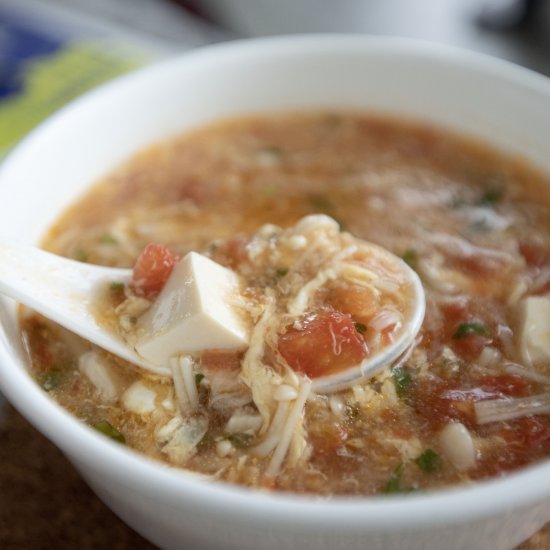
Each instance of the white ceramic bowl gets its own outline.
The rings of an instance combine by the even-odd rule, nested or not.
[[[313,36],[240,42],[206,48],[117,80],[73,103],[33,132],[8,158],[0,174],[0,236],[35,243],[61,210],[82,193],[84,189],[133,152],[157,140],[220,117],[244,113],[320,107],[376,110],[414,117],[484,139],[504,149],[521,153],[550,172],[550,82],[542,77],[502,62],[434,46],[361,37]],[[323,500],[283,494],[271,495],[203,480],[192,474],[163,466],[118,445],[95,433],[55,405],[30,379],[20,350],[14,303],[1,300],[0,381],[3,392],[32,423],[62,449],[101,498],[131,526],[162,548],[293,549],[499,549],[512,548],[550,520],[550,461],[499,480],[433,493],[380,498]]]

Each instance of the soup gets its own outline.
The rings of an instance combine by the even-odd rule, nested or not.
[[[257,308],[246,323],[251,335],[241,347],[204,349],[175,357],[166,376],[147,373],[98,349],[31,312],[22,314],[22,333],[35,378],[53,398],[87,424],[149,456],[215,479],[252,487],[324,495],[367,495],[432,489],[504,474],[550,455],[550,387],[548,332],[550,321],[550,253],[548,187],[550,179],[521,162],[449,133],[394,119],[351,113],[307,113],[246,118],[218,123],[148,149],[112,173],[60,219],[46,237],[45,248],[80,261],[135,268],[132,285],[113,281],[95,308],[107,325],[138,342],[141,327],[182,259],[192,250],[246,279],[243,291]],[[426,317],[412,350],[398,362],[356,385],[327,393],[315,390],[314,378],[360,362],[399,326],[406,311],[405,300],[388,298],[392,285],[374,286],[356,273],[367,268],[361,255],[350,256],[348,266],[316,287],[311,302],[291,322],[281,323],[269,335],[254,339],[255,328],[272,319],[264,293],[273,291],[287,313],[291,289],[307,286],[324,268],[322,257],[332,239],[352,244],[355,238],[372,241],[404,259],[420,276],[426,295]],[[301,268],[300,263],[320,237],[324,242]],[[288,242],[300,243],[285,256],[278,253]],[[275,260],[265,258],[275,250]]]

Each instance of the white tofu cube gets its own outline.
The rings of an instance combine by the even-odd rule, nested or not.
[[[550,296],[532,296],[524,299],[520,305],[520,327],[519,331],[520,351],[523,361],[528,365],[539,365],[545,362],[550,362]]]
[[[152,306],[138,321],[139,336],[135,348],[138,353],[150,362],[160,365],[168,365],[169,359],[175,355],[197,352],[208,349],[245,349],[249,342],[250,331],[247,321],[234,304],[239,291],[237,275],[232,271],[197,253],[191,251],[174,268],[165,286]]]

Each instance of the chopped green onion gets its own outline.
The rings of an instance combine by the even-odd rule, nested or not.
[[[280,268],[275,270],[277,271],[275,272],[278,277],[283,277],[287,275],[289,271],[289,269],[287,268]]]
[[[459,196],[455,195],[456,196],[453,196],[448,205],[450,209],[458,209],[464,207],[467,203],[465,199]]]
[[[243,433],[238,434],[233,434],[229,435],[227,439],[230,441],[235,448],[248,448],[251,444],[255,436],[249,434]]]
[[[469,227],[469,229],[474,232],[479,233],[488,231],[490,228],[490,226],[487,219],[480,219],[472,223]]]
[[[109,287],[111,291],[115,292],[119,292],[123,290],[124,290],[124,283],[118,282],[112,282]]]
[[[478,206],[493,206],[500,201],[504,194],[504,189],[501,187],[492,187],[487,189],[477,202]]]
[[[392,473],[383,490],[383,492],[389,494],[399,492],[401,491],[401,486],[400,488],[402,474],[403,472],[404,464],[400,463],[394,470]]]
[[[80,248],[75,250],[73,256],[75,260],[82,262],[87,262],[88,260],[88,256],[87,252]]]
[[[213,444],[214,440],[210,434],[206,433],[200,441],[197,446],[198,449],[203,449]]]
[[[355,322],[355,328],[358,333],[363,334],[367,331],[367,327],[365,324],[357,322]]]
[[[417,265],[418,259],[418,254],[416,250],[412,249],[408,249],[403,253],[402,258],[411,268],[415,269]]]
[[[203,380],[205,376],[201,373],[197,373],[195,376],[195,383],[198,384]]]
[[[338,223],[340,231],[345,231],[347,230],[347,226],[343,220],[334,216],[332,216],[334,220]]]
[[[404,464],[400,463],[394,470],[391,475],[382,492],[387,494],[400,493],[410,493],[416,491],[416,489],[412,487],[401,487],[401,480],[404,468]]]
[[[478,334],[486,336],[489,336],[489,332],[487,328],[483,323],[477,322],[473,322],[469,323],[461,323],[451,338],[456,339],[460,339],[465,337],[471,334]]]
[[[325,213],[334,211],[334,205],[326,196],[318,194],[310,194],[308,199],[312,207],[319,211]]]
[[[100,243],[105,244],[116,244],[117,240],[110,234],[108,233],[104,233],[99,239]]]
[[[106,436],[120,443],[125,444],[125,438],[123,434],[116,429],[106,420],[102,420],[92,425],[92,427]]]
[[[412,382],[412,378],[410,373],[408,369],[405,367],[398,366],[400,367],[394,367],[391,372],[392,376],[394,382],[397,395],[401,398],[406,397],[410,389]]]
[[[262,188],[262,192],[265,198],[271,198],[275,196],[277,188],[276,185],[271,183],[272,184],[267,184]]]
[[[58,370],[53,370],[44,374],[40,381],[41,387],[46,391],[51,391],[57,387],[61,382],[63,377],[61,372]]]
[[[262,148],[258,151],[262,154],[269,155],[273,157],[280,157],[282,154],[282,150],[279,146],[275,145],[269,145]]]
[[[429,448],[425,451],[415,459],[415,463],[419,466],[422,471],[426,473],[432,473],[436,471],[440,468],[441,464],[441,459],[439,455],[434,451]]]

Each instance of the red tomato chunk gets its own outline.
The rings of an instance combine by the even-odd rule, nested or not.
[[[149,244],[143,251],[137,260],[133,270],[131,286],[133,290],[137,295],[149,298],[153,298],[161,291],[170,275],[174,266],[180,258],[167,247],[161,244]]]
[[[279,351],[292,369],[305,374],[313,378],[337,372],[361,362],[368,354],[365,342],[357,331],[351,315],[338,312],[322,312],[305,318],[300,329],[293,327],[280,337],[278,347]]]

